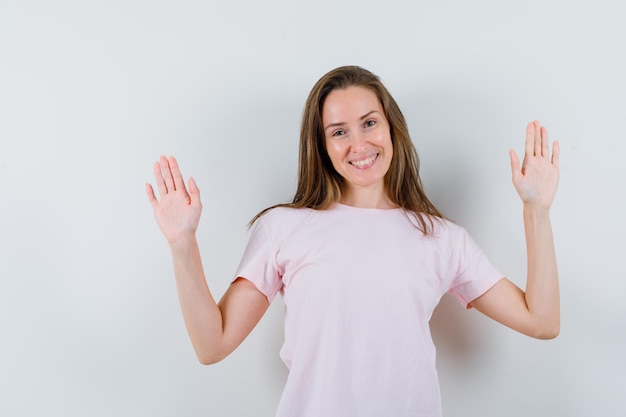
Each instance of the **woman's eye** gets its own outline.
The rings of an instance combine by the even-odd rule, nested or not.
[[[332,136],[336,137],[337,136],[342,136],[345,132],[342,130],[337,130],[332,133]]]
[[[365,128],[366,127],[371,127],[375,125],[376,123],[377,122],[373,120],[369,120],[364,123]]]

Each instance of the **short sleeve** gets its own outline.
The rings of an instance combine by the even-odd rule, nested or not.
[[[448,292],[457,298],[466,308],[470,308],[470,303],[477,298],[485,293],[494,285],[504,277],[489,261],[484,253],[470,236],[465,229],[461,229],[461,232],[456,242],[454,258],[457,263],[457,268],[456,275]]]
[[[276,245],[262,217],[258,220],[253,229],[241,260],[235,274],[234,279],[241,277],[246,279],[253,283],[268,299],[270,304],[282,287],[282,274],[277,265],[276,259],[277,249]]]

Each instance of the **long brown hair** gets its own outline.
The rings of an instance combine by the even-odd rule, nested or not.
[[[410,137],[405,119],[396,102],[377,76],[369,71],[357,66],[345,66],[334,69],[323,76],[313,87],[308,97],[304,108],[300,136],[298,183],[296,192],[291,203],[279,204],[264,209],[250,221],[250,226],[260,217],[273,208],[277,207],[308,208],[322,210],[330,208],[332,204],[340,201],[344,180],[333,167],[327,152],[322,122],[322,111],[325,100],[331,91],[356,86],[368,88],[376,94],[389,124],[393,151],[391,165],[384,179],[385,189],[390,200],[399,207],[413,213],[418,224],[411,222],[425,234],[431,234],[433,225],[433,217],[441,219],[445,218],[426,197],[419,175],[419,158]]]

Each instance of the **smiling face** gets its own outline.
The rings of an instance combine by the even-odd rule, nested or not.
[[[329,93],[322,108],[322,121],[327,152],[334,168],[345,180],[342,198],[343,203],[356,206],[385,208],[390,206],[384,187],[384,178],[391,164],[393,152],[389,125],[377,96],[371,89],[358,86],[352,86],[344,89],[336,89]]]

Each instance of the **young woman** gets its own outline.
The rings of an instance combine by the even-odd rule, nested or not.
[[[233,351],[254,328],[278,292],[285,303],[285,341],[280,355],[290,371],[277,413],[278,417],[387,416],[441,416],[441,409],[434,350],[428,322],[443,293],[450,292],[464,304],[518,331],[536,338],[553,338],[559,333],[559,294],[556,262],[549,212],[557,188],[559,147],[555,141],[551,157],[547,132],[536,120],[527,126],[523,164],[513,150],[510,155],[514,186],[522,199],[528,262],[527,290],[523,291],[501,275],[489,262],[464,229],[445,219],[424,194],[419,176],[419,162],[403,116],[393,98],[375,75],[359,67],[340,67],[323,76],[312,89],[305,106],[301,132],[298,187],[292,202],[268,208],[253,218],[254,229],[232,284],[217,304],[207,286],[195,236],[201,210],[200,191],[192,178],[186,187],[175,158],[161,157],[154,167],[160,201],[149,184],[145,187],[159,226],[171,248],[178,291],[185,322],[198,359],[205,364],[217,362]]]

